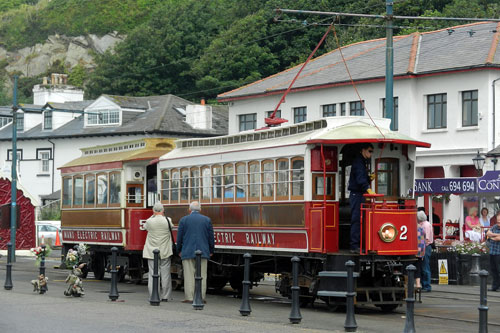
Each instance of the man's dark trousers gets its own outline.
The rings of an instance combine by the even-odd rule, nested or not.
[[[351,219],[350,242],[350,248],[354,250],[355,249],[359,249],[360,245],[360,222],[361,212],[360,214],[361,205],[365,200],[362,193],[358,192],[351,192],[349,198],[351,210]]]

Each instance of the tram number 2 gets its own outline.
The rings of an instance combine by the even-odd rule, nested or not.
[[[403,225],[402,225],[400,229],[400,235],[399,239],[403,241],[407,240],[407,226]]]

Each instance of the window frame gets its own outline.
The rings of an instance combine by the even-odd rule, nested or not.
[[[188,168],[181,168],[180,171],[179,193],[179,202],[182,203],[187,203],[189,202],[190,194],[190,169]],[[186,197],[186,199],[183,199],[183,191],[185,191]],[[183,174],[187,172],[187,177],[183,178]],[[187,184],[183,184],[183,183],[186,179],[187,180]]]
[[[336,177],[335,173],[326,173],[326,177],[324,178],[331,179],[331,195],[326,194],[328,195],[319,194],[317,193],[318,187],[316,186],[317,182],[318,177],[319,178],[323,179],[323,173],[313,173],[312,175],[311,190],[312,196],[312,200],[335,200],[336,198],[335,192],[336,186]],[[323,184],[323,191],[327,187]],[[328,181],[325,182],[328,183]]]
[[[478,126],[479,122],[478,96],[478,90],[470,90],[466,91],[462,91],[461,96],[462,94],[462,127],[469,127]],[[470,104],[470,124],[466,124],[465,122],[466,104],[470,103],[468,104]],[[465,94],[470,94],[470,97],[468,98],[465,97]],[[475,113],[475,124],[473,121],[474,115]],[[474,104],[475,106],[475,110],[473,110],[474,108]],[[474,97],[475,94],[475,99]]]
[[[83,175],[79,174],[73,176],[73,185],[72,196],[73,194],[72,201],[72,207],[77,208],[82,208],[84,207],[85,199],[85,180]],[[82,191],[81,196],[81,204],[77,204],[75,203],[76,183],[77,179],[81,179],[82,183],[81,190]]]
[[[107,207],[109,200],[109,178],[107,173],[105,172],[100,172],[96,174],[95,183],[96,181],[96,186],[95,203],[96,207]],[[99,195],[98,190],[99,186],[98,185],[99,181],[99,177],[101,177],[103,176],[105,177],[106,185],[106,192],[105,203],[99,203]]]
[[[252,160],[254,161],[250,161],[247,163],[248,177],[248,201],[260,201],[261,195],[262,176],[261,173],[261,163],[260,161]],[[251,196],[251,193],[250,188],[254,186],[255,185],[259,192],[257,197]],[[256,172],[251,172],[250,167],[254,165],[258,165],[258,171]],[[253,174],[254,175],[257,176],[258,180],[256,183],[251,182],[251,178]]]
[[[126,187],[126,206],[129,207],[143,207],[144,205],[144,201],[145,197],[144,192],[144,185],[142,184],[127,184]],[[140,203],[133,202],[129,202],[129,188],[141,188],[141,192]]]
[[[198,167],[191,167],[189,171],[189,199],[187,199],[191,202],[192,201],[200,201],[200,168]],[[197,198],[193,197],[194,190],[197,190],[198,194]],[[197,171],[198,175],[197,176],[193,176],[193,171]]]
[[[122,193],[121,183],[122,173],[119,171],[112,171],[108,173],[108,207],[120,207],[121,205],[121,201]],[[111,176],[117,174],[119,178],[120,181],[119,182],[118,189],[119,187],[118,198],[118,202],[116,203],[112,203],[111,200],[111,190],[110,192],[111,185],[110,187],[111,181]]]
[[[353,101],[349,102],[349,115],[352,116],[364,116],[365,114],[365,110],[364,106],[365,101],[364,100],[358,101]]]
[[[73,181],[73,177],[71,176],[63,176],[62,179],[62,183],[61,190],[62,188],[61,199],[61,207],[64,208],[71,208],[73,203],[73,188],[74,186]],[[69,193],[70,191],[69,204],[65,204],[64,197],[68,191]],[[71,187],[71,189],[66,189],[65,191],[65,181],[66,179],[69,180],[69,183]]]
[[[235,167],[234,163],[230,162],[232,163],[227,163],[223,165],[222,172],[223,170],[223,175],[222,179],[223,181],[223,185],[222,198],[224,202],[234,202],[235,200]],[[228,185],[232,185],[232,197],[228,198],[226,198],[226,186]],[[232,177],[233,181],[232,184],[227,184],[226,181],[226,177]],[[228,174],[226,171],[226,168],[232,168],[232,174]]]
[[[180,201],[180,191],[181,177],[180,170],[179,168],[175,168],[170,170],[170,189],[169,187],[170,194],[170,198],[169,196],[170,203],[179,203]],[[175,200],[173,197],[173,193],[176,192],[177,197]],[[178,182],[176,187],[173,186],[174,182]],[[175,173],[178,173],[178,178],[174,177]]]
[[[215,164],[211,166],[211,180],[212,178],[211,185],[212,202],[222,202],[222,199],[224,195],[224,181],[223,177],[224,177],[223,173],[223,169],[222,165],[218,164]],[[216,188],[220,188],[220,197],[216,198],[214,195],[217,193]],[[217,185],[214,181],[215,177],[220,177],[220,183]],[[220,171],[220,175],[216,175],[213,171],[217,169],[221,170]]]
[[[275,196],[277,201],[280,200],[289,200],[290,194],[290,159],[288,158],[280,158],[275,160]],[[287,180],[285,181],[286,185],[286,190],[287,194],[284,196],[280,196],[278,192],[278,189],[280,185],[279,175],[281,174],[285,174],[287,176]],[[279,163],[282,162],[286,162],[288,166],[285,170],[282,170],[278,169]]]
[[[249,113],[247,114],[242,114],[238,115],[238,124],[239,132],[241,132],[256,129],[257,125],[257,113]],[[247,118],[252,116],[253,120],[248,120]],[[251,124],[251,127],[248,127],[248,124]],[[242,125],[244,125],[244,127],[242,130]]]
[[[235,191],[234,189],[235,195],[235,201],[240,202],[246,202],[248,197],[248,181],[247,183],[248,177],[248,167],[247,162],[236,162],[234,168],[234,177]],[[240,186],[242,186],[244,193],[244,197],[239,199],[238,194],[238,186],[242,185]],[[242,167],[240,166],[244,166],[244,169],[242,174],[238,173],[238,167]],[[238,180],[240,177],[243,179],[243,183],[240,184]]]
[[[267,159],[262,161],[261,162],[261,201],[274,201],[275,193],[275,161],[271,159]],[[271,185],[272,192],[271,196],[266,196],[264,195],[265,193],[264,189],[267,185]],[[273,179],[271,183],[266,182],[265,179],[265,174],[269,174],[272,175]],[[265,164],[269,164],[273,166],[273,170],[264,170],[264,166]]]
[[[207,165],[205,165],[200,167],[200,202],[211,202],[212,200],[212,171],[211,166]],[[208,189],[208,198],[204,198],[204,191]],[[204,177],[204,171],[208,169],[208,176],[209,177]],[[207,178],[209,183],[207,187],[204,183],[205,178]]]
[[[391,130],[395,131],[399,131],[398,121],[399,123],[398,114],[399,99],[396,95],[396,97],[393,97],[393,112],[394,110],[393,118],[391,122]],[[383,118],[386,118],[386,99],[382,97],[382,105],[383,109],[382,114]]]
[[[307,121],[307,106],[302,106],[298,107],[295,107],[291,110],[293,110],[294,124],[305,122]]]
[[[438,94],[430,94],[426,96],[427,104],[427,129],[433,130],[434,129],[447,129],[447,93],[440,93]],[[440,118],[441,126],[437,127],[435,123],[437,118],[436,113],[436,107],[438,104],[440,107],[440,113],[441,111]],[[434,126],[431,127],[431,104],[433,107],[433,115],[432,119],[433,119]],[[439,96],[442,99],[438,102],[434,101]],[[431,103],[431,99],[435,99],[432,102]]]
[[[290,159],[290,197],[291,200],[304,200],[305,192],[305,164],[304,157],[300,156],[298,156]],[[298,160],[302,161],[303,165],[302,173],[303,177],[302,181],[298,181],[298,182],[293,180],[293,174],[294,170],[301,170],[299,169],[293,169],[293,165],[295,161],[299,161]],[[294,183],[302,183],[302,190],[303,194],[301,195],[293,195],[293,187]]]
[[[96,204],[96,174],[85,174],[84,177],[84,208],[94,208]],[[88,195],[87,186],[87,179],[91,177],[94,177],[94,188],[93,192],[94,194],[93,199],[94,199],[92,204],[88,204],[87,201],[87,193]]]
[[[53,128],[53,111],[51,110],[44,110],[43,113],[43,129],[46,130],[52,130]],[[49,126],[46,125],[50,124],[49,125]],[[48,121],[49,120],[51,121]]]
[[[160,173],[161,177],[160,182],[161,186],[160,195],[160,201],[163,203],[170,203],[170,170],[168,169],[162,169]],[[167,184],[166,185],[166,186],[163,185]]]
[[[399,198],[400,182],[400,167],[398,158],[389,157],[379,158],[375,159],[375,193],[383,193],[379,188],[379,178],[381,174],[386,173],[391,173],[394,180],[394,178],[398,181],[388,181],[389,185],[390,183],[392,194],[384,193],[387,200],[393,200]],[[389,163],[393,166],[395,166],[395,168],[388,171],[379,169],[379,163]]]
[[[328,104],[322,105],[322,117],[336,117],[337,114],[336,109],[336,104],[334,103],[332,104]],[[333,110],[328,110],[331,108]]]

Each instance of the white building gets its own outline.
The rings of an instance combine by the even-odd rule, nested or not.
[[[227,134],[227,108],[204,105],[193,107],[193,103],[173,95],[136,97],[103,95],[93,101],[74,101],[74,88],[57,84],[51,85],[43,84],[44,94],[37,94],[38,101],[43,101],[44,105],[21,105],[17,118],[17,154],[18,158],[17,169],[19,181],[36,199],[45,198],[61,188],[59,167],[81,155],[81,148],[134,140],[139,138],[158,137],[184,138],[214,136]],[[12,159],[12,142],[11,107],[0,107],[0,167],[3,172],[10,174]],[[53,96],[65,97],[71,101],[59,100],[55,102],[50,100]],[[40,92],[40,87],[36,86],[33,92]]]
[[[395,129],[418,140],[432,143],[431,149],[419,149],[417,153],[417,178],[436,178],[475,177],[476,173],[472,160],[478,152],[484,155],[500,144],[500,30],[496,23],[482,22],[435,31],[394,37],[394,82],[395,116],[393,123]],[[340,117],[349,115],[383,117],[385,96],[385,39],[377,39],[344,46],[341,51],[360,97],[356,93],[338,49],[311,60],[304,69],[279,109],[279,116],[291,122],[299,122],[329,116]],[[276,106],[302,65],[290,69],[218,96],[219,101],[229,103],[229,134],[265,126],[264,120]],[[453,195],[451,201],[443,207],[439,204],[433,205],[436,212],[444,219],[463,219],[462,201]],[[494,169],[493,163],[488,158],[484,170]],[[420,198],[419,204],[428,206],[428,201]]]

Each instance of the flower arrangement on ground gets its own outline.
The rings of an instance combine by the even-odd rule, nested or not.
[[[438,247],[446,247],[446,252],[454,252],[460,254],[489,254],[489,249],[486,242],[477,242],[467,241],[451,240],[453,241],[447,240],[444,241],[440,240],[436,240],[435,243]]]
[[[71,268],[79,264],[83,256],[87,253],[88,247],[85,243],[80,243],[73,249],[69,249],[66,255],[66,258],[65,263],[67,268]]]
[[[32,253],[35,255],[36,259],[36,264],[39,265],[41,261],[42,256],[45,257],[46,257],[50,254],[52,250],[51,250],[50,246],[46,245],[44,249],[42,246],[40,246],[33,248],[30,249],[31,253]]]

